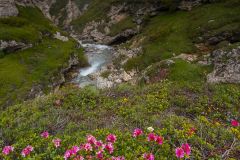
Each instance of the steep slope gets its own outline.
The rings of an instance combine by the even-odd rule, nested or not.
[[[62,76],[58,73],[74,64],[74,58],[83,65],[86,64],[85,59],[81,50],[77,48],[78,43],[71,39],[66,42],[54,38],[54,35],[59,29],[43,16],[41,12],[37,8],[29,7],[19,7],[19,17],[0,18],[0,25],[1,54],[0,63],[0,84],[1,88],[0,95],[0,106],[7,106],[18,101],[22,101],[26,98],[32,98],[48,90],[51,90],[63,81]],[[70,58],[73,61],[69,61]]]

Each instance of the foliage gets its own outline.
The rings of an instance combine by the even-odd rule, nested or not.
[[[175,149],[183,144],[190,144],[189,152],[184,153],[186,157],[196,159],[220,159],[224,157],[227,158],[236,158],[238,152],[240,131],[238,126],[229,127],[230,125],[211,122],[207,118],[202,116],[197,118],[192,122],[185,118],[172,115],[162,121],[162,126],[154,129],[143,129],[145,130],[135,129],[132,133],[114,130],[114,131],[103,129],[92,131],[88,133],[83,131],[77,131],[66,134],[56,134],[53,132],[45,132],[40,135],[41,132],[28,135],[14,144],[8,144],[13,146],[15,150],[8,155],[0,154],[2,156],[6,159],[24,159],[20,154],[21,150],[25,147],[29,145],[33,146],[34,150],[26,156],[29,159],[61,159],[65,156],[65,159],[72,159],[80,155],[86,158],[91,156],[96,159],[105,159],[113,157],[125,157],[122,159],[149,159],[144,157],[144,154],[151,153],[155,158],[160,160],[169,159],[177,159],[174,152]],[[224,153],[231,147],[231,152],[225,157]],[[59,143],[53,142],[55,138],[60,138]]]

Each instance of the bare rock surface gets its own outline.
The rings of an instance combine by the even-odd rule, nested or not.
[[[18,10],[14,2],[14,0],[0,0],[0,18],[2,17],[17,16],[18,14]]]
[[[233,49],[230,51],[217,50],[213,52],[211,56],[212,58],[212,62],[214,66],[214,69],[212,73],[208,74],[207,79],[208,82],[211,83],[240,83],[240,47],[236,48],[238,49]]]

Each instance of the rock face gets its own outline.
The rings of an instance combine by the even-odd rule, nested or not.
[[[3,17],[16,16],[18,15],[18,11],[15,5],[13,0],[1,0],[0,3],[0,18]]]
[[[214,65],[214,71],[207,76],[207,81],[210,83],[240,83],[240,47],[238,48],[228,52],[226,51],[218,50],[213,52],[211,56],[212,56],[212,62]]]
[[[67,18],[65,19],[64,24],[65,26],[68,25],[79,16],[82,14],[81,12],[74,1],[69,0],[69,1],[66,7]]]
[[[68,26],[71,22],[73,20],[80,16],[81,14],[86,8],[85,5],[82,9],[83,11],[80,11],[77,5],[74,0],[69,0],[67,1],[67,5],[60,9],[58,13],[54,13],[57,15],[52,15],[51,12],[52,6],[57,3],[60,3],[55,0],[15,0],[15,3],[19,5],[26,6],[35,6],[39,8],[45,16],[46,17],[51,20],[56,24],[59,25]]]

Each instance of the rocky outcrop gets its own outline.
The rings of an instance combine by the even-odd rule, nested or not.
[[[185,0],[181,1],[181,2],[178,8],[181,10],[191,11],[192,9],[193,8],[197,6],[201,5],[202,1],[203,0]]]
[[[68,25],[79,16],[82,14],[81,12],[74,1],[69,0],[68,5],[67,3],[66,10],[67,16],[64,22],[65,27],[67,25]]]
[[[58,33],[54,34],[54,38],[55,38],[64,42],[66,42],[70,39],[69,38],[61,35],[60,32],[56,32]]]
[[[108,45],[117,45],[125,42],[130,39],[135,35],[137,34],[137,31],[132,29],[128,29],[111,38],[109,42],[108,41]]]
[[[26,49],[32,47],[32,44],[26,44],[22,42],[17,42],[14,40],[10,41],[6,41],[0,40],[0,50],[2,50],[6,53],[10,53],[14,52],[18,50]]]
[[[1,0],[0,3],[0,18],[2,17],[17,16],[18,14],[18,10],[15,5],[14,2],[14,0]]]
[[[22,6],[35,6],[39,8],[45,16],[46,17],[49,19],[51,19],[50,10],[51,5],[54,3],[55,3],[56,0],[15,0],[15,3]]]
[[[39,8],[45,16],[46,17],[51,20],[56,24],[59,25],[68,26],[72,21],[73,20],[80,16],[86,9],[86,6],[83,6],[81,11],[74,0],[69,0],[67,1],[67,5],[60,9],[58,13],[54,13],[54,15],[51,14],[52,6],[54,5],[58,5],[56,0],[15,0],[15,3],[22,6],[35,6]]]
[[[207,36],[203,38],[207,39],[207,43],[210,45],[217,45],[219,43],[223,41],[227,41],[231,43],[233,43],[240,42],[240,33],[237,29],[236,31],[226,31],[222,32],[210,37],[207,37]]]
[[[214,66],[213,72],[209,74],[208,73],[207,80],[210,83],[240,83],[240,47],[236,49],[231,50],[233,51],[228,51],[218,50],[214,51],[211,56],[212,58],[212,62]]]

